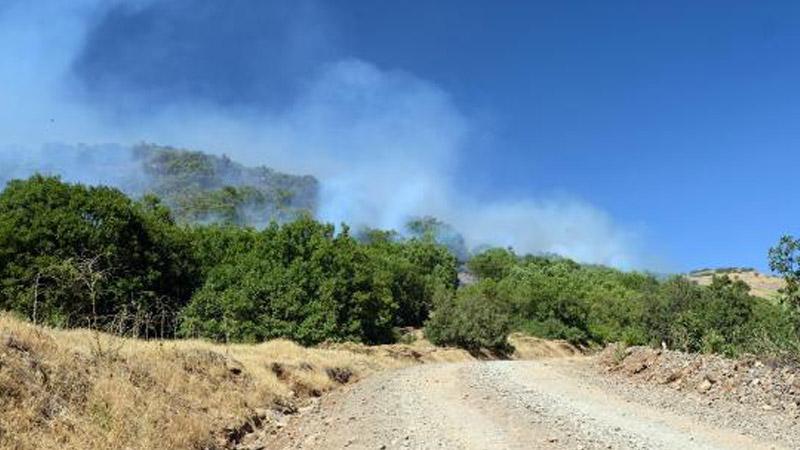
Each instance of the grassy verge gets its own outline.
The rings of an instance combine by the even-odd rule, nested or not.
[[[27,449],[57,448],[64,449],[221,449],[231,447],[241,435],[269,418],[269,412],[276,410],[291,411],[305,399],[378,371],[423,362],[472,360],[469,354],[460,350],[435,348],[423,339],[404,345],[368,347],[351,344],[332,345],[324,348],[305,348],[283,339],[256,345],[217,345],[202,341],[146,341],[122,338],[86,330],[57,330],[35,326],[7,315],[0,315],[0,448]]]

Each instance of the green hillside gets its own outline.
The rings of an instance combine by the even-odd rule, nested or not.
[[[177,220],[181,222],[219,223],[262,226],[273,220],[281,222],[291,219],[303,212],[315,212],[319,182],[312,176],[296,176],[279,172],[267,167],[246,167],[224,156],[216,156],[200,152],[142,143],[133,149],[134,158],[140,163],[147,178],[146,192],[157,196],[171,208]]]

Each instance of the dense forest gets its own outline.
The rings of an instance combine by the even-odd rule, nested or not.
[[[321,223],[301,211],[258,228],[238,224],[236,220],[208,223],[176,219],[176,197],[167,204],[152,193],[133,199],[115,188],[66,183],[56,177],[37,175],[8,183],[0,195],[0,306],[38,323],[61,327],[89,327],[148,338],[192,337],[227,342],[256,342],[282,336],[304,344],[350,340],[372,344],[394,342],[403,327],[422,327],[433,344],[508,351],[507,336],[512,330],[591,346],[614,342],[665,346],[675,349],[731,355],[754,353],[783,357],[798,355],[800,327],[798,293],[800,241],[785,236],[770,252],[771,267],[788,279],[782,303],[750,296],[748,285],[717,275],[710,286],[700,286],[680,276],[668,278],[579,263],[553,255],[517,255],[510,249],[492,248],[470,255],[457,233],[433,217],[414,220],[407,235],[389,230],[360,229],[353,233],[347,226]],[[171,155],[152,156],[160,170],[181,177],[182,169],[169,169]],[[474,281],[459,285],[458,270],[468,270]],[[209,162],[199,156],[200,167]]]

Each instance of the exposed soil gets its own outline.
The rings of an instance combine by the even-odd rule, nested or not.
[[[755,408],[721,398],[713,401],[695,390],[683,392],[668,386],[629,376],[623,371],[609,372],[602,358],[573,357],[533,361],[501,361],[421,365],[378,374],[311,403],[298,416],[278,420],[279,424],[249,436],[242,444],[242,448],[311,449],[394,449],[405,448],[488,449],[605,449],[609,448],[680,449],[800,448],[800,428],[797,419],[783,411]]]

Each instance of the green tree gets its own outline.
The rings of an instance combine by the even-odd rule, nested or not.
[[[507,338],[512,328],[512,322],[510,316],[511,309],[507,301],[499,296],[495,284],[491,279],[460,289],[457,294],[443,290],[437,291],[436,307],[425,326],[425,335],[434,345],[459,347],[473,352],[486,349],[501,353],[506,353],[512,350]]]
[[[580,266],[570,261],[535,261],[515,268],[497,284],[500,295],[512,305],[517,327],[527,332],[547,338],[564,339],[578,343],[584,343],[592,340],[589,319],[589,305],[586,294],[592,285],[581,278]]]
[[[385,277],[389,279],[393,297],[398,306],[396,326],[420,327],[428,317],[433,306],[433,297],[438,288],[455,291],[458,283],[456,258],[447,248],[431,240],[414,238],[402,241],[395,233],[376,230],[367,230],[361,232],[361,241],[366,242],[365,248],[385,272]]]
[[[518,258],[511,249],[497,248],[491,248],[471,257],[467,262],[467,266],[471,273],[481,279],[490,279],[499,280],[510,274],[511,269],[518,263]]]
[[[732,356],[740,353],[746,349],[752,336],[752,328],[756,299],[749,295],[749,288],[743,281],[734,281],[726,275],[714,277],[710,286],[706,287],[700,286],[682,277],[676,277],[663,284],[649,305],[645,318],[653,343],[665,343],[668,347],[690,352],[721,353]]]
[[[800,334],[800,239],[796,239],[791,236],[785,235],[780,240],[778,244],[769,250],[769,261],[770,267],[773,271],[778,273],[784,278],[786,285],[782,291],[784,304],[791,310],[794,317],[798,334]]]
[[[141,319],[157,308],[165,307],[171,313],[177,311],[190,296],[194,288],[195,274],[188,243],[172,222],[168,213],[152,197],[135,204],[118,190],[106,187],[92,187],[63,183],[57,178],[37,175],[25,180],[11,181],[0,195],[0,306],[32,316],[35,303],[38,320],[54,325],[105,325],[123,315],[141,313]]]
[[[446,247],[460,261],[465,261],[469,255],[464,238],[453,226],[434,217],[430,216],[425,216],[412,219],[406,225],[407,231],[411,237],[420,240],[436,242]]]
[[[373,343],[390,342],[393,337],[392,329],[397,308],[390,287],[391,280],[366,250],[350,237],[347,228],[337,235],[332,225],[321,224],[306,216],[282,227],[274,223],[258,235],[258,239],[249,251],[234,258],[230,258],[211,270],[204,285],[194,296],[182,315],[181,332],[184,336],[208,337],[216,340],[254,342],[277,337],[290,338],[304,344],[313,344],[328,340],[352,340]]]
[[[197,266],[199,279],[204,280],[212,269],[232,259],[248,253],[256,244],[260,238],[259,232],[253,228],[232,225],[212,224],[210,225],[196,225],[183,228],[182,231],[191,243],[192,254]]]
[[[445,247],[430,241],[412,239],[399,245],[398,257],[403,261],[399,264],[405,268],[397,273],[393,287],[393,291],[399,306],[398,315],[399,325],[420,327],[428,317],[433,307],[433,299],[438,289],[454,292],[458,284],[457,271],[457,262],[455,256]]]

